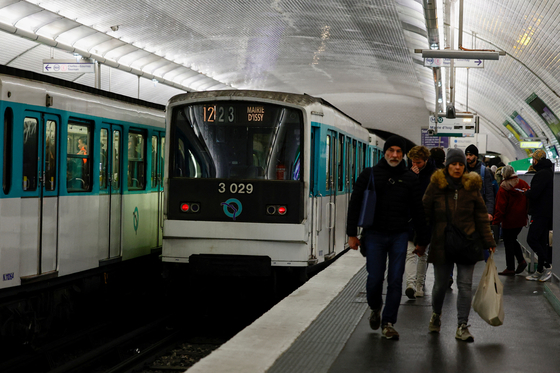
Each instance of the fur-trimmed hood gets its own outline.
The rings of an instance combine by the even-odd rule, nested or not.
[[[482,189],[482,180],[480,176],[475,172],[465,172],[462,177],[461,181],[465,190],[469,191],[478,190]],[[446,177],[447,173],[445,169],[440,169],[432,174],[431,178],[431,182],[437,184],[440,189],[444,189],[448,187],[449,183]]]

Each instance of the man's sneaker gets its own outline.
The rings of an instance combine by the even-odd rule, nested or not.
[[[417,285],[416,291],[415,293],[415,297],[422,297],[424,296],[423,285]]]
[[[525,277],[527,281],[537,281],[542,277],[543,273],[541,272],[535,271],[533,274]]]
[[[432,314],[429,325],[429,331],[431,332],[435,332],[439,333],[440,332],[441,322],[441,315],[435,314],[437,313],[432,313]]]
[[[370,315],[369,320],[370,326],[372,330],[375,330],[379,329],[381,321],[381,315],[380,317],[381,312],[381,309],[376,309],[378,310],[372,310]]]
[[[469,325],[463,324],[462,324],[458,327],[455,338],[463,341],[470,342],[474,342],[474,338],[470,333],[468,329]]]
[[[410,299],[415,299],[415,290],[413,286],[411,285],[407,287],[405,291],[406,296]]]
[[[544,268],[541,277],[537,280],[540,282],[545,282],[549,280],[551,278],[552,274],[552,266],[548,267],[550,268]]]
[[[399,339],[399,335],[398,333],[393,327],[392,323],[388,323],[383,326],[383,331],[382,329],[383,336],[387,339],[397,340]]]

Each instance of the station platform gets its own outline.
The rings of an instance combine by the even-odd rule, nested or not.
[[[455,340],[457,285],[447,292],[442,315],[441,333],[428,333],[428,326],[431,315],[431,291],[433,284],[433,267],[428,268],[425,296],[411,301],[403,294],[395,329],[400,333],[400,341],[387,340],[381,336],[381,328],[375,331],[370,329],[368,319],[370,313],[365,296],[365,258],[352,249],[218,349],[189,369],[188,372],[332,372],[466,372],[556,372],[560,370],[560,315],[560,293],[557,281],[542,283],[525,280],[526,273],[512,277],[500,275],[504,288],[505,321],[501,327],[491,327],[472,310],[469,318],[470,330],[476,340],[472,343]],[[501,242],[494,257],[499,271],[505,269],[505,253]],[[476,265],[472,288],[475,292],[484,268],[484,261]]]

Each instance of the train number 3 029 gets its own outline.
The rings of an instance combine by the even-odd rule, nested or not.
[[[231,183],[229,186],[229,192],[233,194],[251,194],[253,191],[253,185],[251,184],[235,183]],[[219,193],[225,193],[227,189],[225,183],[219,183],[218,190]]]

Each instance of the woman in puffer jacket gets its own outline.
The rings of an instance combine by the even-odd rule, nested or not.
[[[482,181],[479,175],[474,172],[466,173],[466,157],[461,149],[450,149],[447,154],[445,168],[438,170],[432,175],[430,184],[427,189],[423,198],[423,204],[432,231],[430,250],[428,256],[428,262],[433,263],[434,267],[435,280],[432,295],[432,308],[433,312],[429,326],[429,332],[439,332],[441,324],[441,313],[445,296],[448,286],[449,274],[455,263],[446,257],[444,248],[445,238],[445,228],[447,224],[446,200],[451,216],[452,223],[466,234],[471,236],[476,230],[480,235],[483,248],[494,251],[496,246],[491,233],[487,210],[484,202],[480,193]],[[472,281],[475,264],[457,264],[457,284],[458,288],[457,307],[458,326],[455,339],[472,342],[474,338],[468,330],[468,319],[471,307],[472,297]],[[481,253],[479,260],[484,260]]]
[[[517,240],[518,235],[522,229],[527,223],[528,218],[527,211],[527,201],[526,197],[523,193],[523,189],[530,189],[529,185],[523,180],[519,179],[512,166],[508,165],[502,168],[502,181],[496,198],[494,218],[492,224],[497,225],[502,224],[502,228],[506,257],[506,264],[507,268],[498,274],[511,276],[523,272],[527,266],[520,245]],[[517,260],[517,268],[515,268],[515,257]]]

